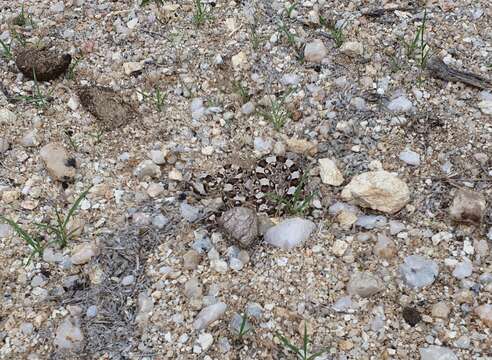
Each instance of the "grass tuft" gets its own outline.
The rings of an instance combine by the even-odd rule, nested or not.
[[[143,96],[144,100],[149,101],[153,104],[158,112],[162,112],[165,106],[165,102],[167,98],[167,96],[159,87],[155,87],[155,89],[153,93],[147,93],[137,90],[137,92]]]
[[[48,104],[52,99],[51,97],[52,91],[48,92],[48,94],[44,94],[41,90],[38,82],[35,70],[33,68],[33,74],[34,82],[32,90],[31,95],[23,96],[18,96],[13,99],[17,100],[21,100],[26,102],[30,104],[34,104],[35,107],[42,109],[47,108]]]
[[[194,10],[193,21],[197,27],[199,27],[203,25],[206,21],[212,19],[210,12],[206,10],[205,6],[202,1],[203,0],[194,0]]]
[[[8,60],[9,60],[13,59],[13,55],[10,42],[9,44],[0,39],[0,44],[2,51],[1,56]]]
[[[33,223],[37,228],[46,232],[48,236],[54,238],[46,245],[56,244],[61,248],[65,247],[79,229],[69,229],[68,224],[74,216],[82,201],[87,195],[91,188],[90,186],[88,189],[81,193],[74,203],[70,208],[65,216],[62,215],[58,207],[55,207],[55,226],[48,223]],[[27,261],[27,265],[31,261],[33,257],[37,256],[42,257],[45,246],[43,243],[44,236],[32,236],[15,221],[0,215],[0,221],[1,221],[11,226],[19,237],[24,240],[31,249],[31,253]]]
[[[405,48],[405,53],[408,59],[415,59],[418,65],[422,70],[426,68],[427,62],[429,58],[431,53],[431,49],[429,45],[425,39],[425,35],[427,23],[427,10],[424,10],[424,14],[421,26],[417,26],[417,30],[412,41],[408,43],[404,40],[402,40]]]
[[[301,348],[293,344],[284,336],[277,332],[275,336],[279,339],[282,345],[286,350],[291,352],[295,354],[297,359],[306,360],[313,360],[317,357],[327,352],[327,350],[322,350],[318,352],[311,354],[309,351],[309,345],[311,344],[311,340],[309,338],[307,331],[307,324],[304,320],[304,329],[303,342]]]
[[[285,104],[286,100],[290,94],[295,90],[291,88],[282,96],[278,99],[275,97],[274,99],[270,99],[271,102],[268,110],[260,112],[261,117],[262,116],[269,122],[273,125],[274,129],[278,131],[283,128],[283,127],[291,115],[290,111],[286,108]]]
[[[267,196],[275,202],[276,202],[278,206],[281,206],[284,211],[290,215],[303,215],[309,207],[310,203],[314,196],[314,193],[310,193],[304,197],[303,195],[305,186],[307,182],[308,174],[306,171],[302,176],[291,197],[283,196],[273,193],[268,193]]]

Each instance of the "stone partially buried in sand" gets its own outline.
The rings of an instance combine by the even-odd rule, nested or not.
[[[410,192],[408,186],[394,174],[382,170],[380,171],[367,172],[354,177],[351,181],[343,190],[341,195],[344,201],[353,201],[360,206],[369,208],[391,214],[396,213],[406,205],[410,199]]]
[[[42,147],[40,151],[40,156],[43,161],[48,172],[54,179],[59,181],[68,182],[72,181],[75,176],[76,172],[76,162],[74,158],[70,158],[65,150],[61,144],[55,143],[49,143]]]
[[[15,62],[18,69],[22,72],[24,76],[30,79],[34,79],[34,73],[38,81],[47,81],[55,79],[66,72],[70,64],[72,59],[70,54],[60,55],[56,50],[42,49],[28,48],[20,50],[17,54]]]
[[[456,193],[449,211],[451,217],[454,221],[466,223],[473,223],[477,224],[481,222],[486,208],[486,200],[482,194],[469,190],[463,189],[459,189]]]
[[[219,223],[224,229],[234,240],[238,241],[240,245],[246,247],[252,244],[258,236],[259,228],[257,215],[255,211],[251,209],[243,207],[235,207],[225,212],[219,220]]]
[[[97,119],[103,129],[110,130],[124,126],[136,118],[137,114],[134,108],[122,98],[122,96],[113,90],[109,88],[98,86],[89,87],[89,86],[78,88],[77,94],[83,107]]]

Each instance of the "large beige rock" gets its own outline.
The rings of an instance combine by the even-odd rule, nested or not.
[[[46,168],[51,176],[55,179],[61,181],[71,181],[75,176],[76,172],[75,165],[75,161],[73,158],[69,158],[67,153],[62,145],[57,143],[49,143],[41,148],[40,153],[41,158],[44,162]]]
[[[369,208],[391,214],[397,212],[407,204],[410,199],[410,192],[408,186],[394,174],[382,170],[380,171],[367,172],[354,177],[351,181],[343,190],[341,196],[346,201],[353,201],[360,206]]]
[[[337,167],[335,161],[329,158],[319,159],[320,171],[320,176],[323,183],[328,185],[337,186],[341,185],[344,181],[344,177],[340,171]]]

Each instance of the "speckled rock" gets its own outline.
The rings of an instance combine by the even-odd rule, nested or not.
[[[255,211],[251,209],[243,207],[235,207],[225,212],[219,220],[219,224],[222,226],[229,236],[231,236],[234,240],[238,241],[240,245],[246,247],[251,245],[255,241],[259,234],[258,219]]]
[[[456,193],[449,211],[451,218],[457,222],[474,223],[476,224],[480,223],[484,215],[486,205],[486,201],[483,195],[477,192],[464,189],[459,189]]]

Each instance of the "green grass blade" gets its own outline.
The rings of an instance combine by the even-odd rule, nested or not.
[[[30,235],[23,229],[19,226],[19,224],[12,220],[1,215],[0,216],[0,220],[1,220],[11,226],[18,235],[36,252],[38,253],[42,252],[42,248],[41,244]]]
[[[89,188],[82,192],[76,200],[75,202],[69,210],[66,217],[64,223],[63,221],[63,226],[65,229],[67,225],[70,220],[78,208],[83,199],[86,197],[92,187],[91,185]]]

